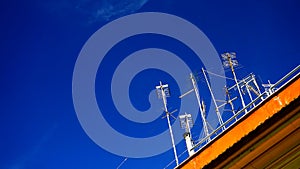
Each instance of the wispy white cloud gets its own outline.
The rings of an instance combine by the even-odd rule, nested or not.
[[[47,10],[60,16],[64,16],[68,15],[72,13],[76,13],[81,15],[85,18],[87,22],[92,23],[102,21],[106,22],[119,17],[133,13],[137,11],[145,5],[149,0],[62,0],[58,1],[54,0],[53,1],[49,1],[43,5]]]
[[[118,17],[133,13],[140,9],[148,0],[135,0],[119,1],[115,1],[117,2],[107,0],[106,2],[102,4],[102,6],[97,9],[93,14],[93,20],[96,21],[102,20],[107,21],[114,19]]]

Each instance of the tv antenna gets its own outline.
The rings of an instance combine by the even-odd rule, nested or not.
[[[255,75],[251,73],[251,74],[247,76],[247,77],[242,80],[243,84],[242,84],[241,88],[246,88],[246,90],[251,101],[252,102],[253,102],[253,98],[251,94],[251,92],[255,94],[258,97],[261,93],[258,85],[255,78]],[[253,103],[253,106],[255,106],[255,103]]]
[[[180,115],[179,118],[180,118],[180,122],[181,128],[184,128],[185,130],[184,136],[186,143],[187,148],[189,156],[193,155],[195,153],[193,148],[193,145],[191,131],[191,127],[193,127],[193,122],[191,114],[189,114],[185,113],[184,115]]]
[[[209,90],[214,104],[215,106],[216,113],[219,121],[220,125],[223,125],[222,129],[225,130],[226,128],[224,124],[223,126],[224,121],[223,123],[222,117],[219,110],[219,106],[217,104],[216,100],[212,91],[212,89],[209,82],[204,69],[203,67],[202,70],[204,76]]]
[[[196,79],[194,75],[192,74],[194,73],[190,73],[190,78],[192,82],[193,86],[193,89],[192,89],[180,96],[178,97],[181,98],[182,98],[187,95],[194,91],[196,96],[198,105],[199,107],[202,120],[203,124],[203,128],[205,135],[205,137],[209,135],[208,127],[208,123],[205,116],[205,106],[203,100],[201,103],[201,100],[199,92],[197,85]],[[210,138],[206,139],[209,141],[210,141]]]
[[[170,94],[168,84],[163,85],[161,81],[160,80],[160,85],[158,86],[156,86],[156,91],[159,98],[162,98],[164,107],[164,111],[166,112],[166,116],[167,120],[170,133],[173,149],[176,162],[176,166],[180,165],[179,164],[176,150],[174,139],[173,133],[170,121],[170,114],[167,108],[167,97],[170,97]]]
[[[231,111],[235,116],[236,112],[236,110],[235,112],[233,101],[237,99],[237,97],[231,98],[229,90],[227,86],[225,86],[224,89],[225,89],[225,93],[227,98],[227,100],[216,100],[219,102],[223,102],[223,104],[221,104],[218,108],[225,106],[228,104],[229,104],[231,108],[232,109],[228,111]],[[238,120],[236,116],[235,118],[236,122]],[[225,108],[224,111],[226,111]]]
[[[236,59],[235,61],[236,57],[236,53],[234,52],[227,53],[229,52],[222,54],[221,53],[222,60],[223,58],[223,63],[224,67],[230,67],[231,70],[238,90],[243,108],[245,107],[245,103],[243,98],[242,93],[240,88],[239,83],[236,77],[235,70],[234,72],[234,67],[238,65],[238,63]],[[247,112],[246,108],[245,111],[246,112]]]

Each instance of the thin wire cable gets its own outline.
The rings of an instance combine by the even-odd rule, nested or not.
[[[173,160],[164,167],[164,169],[167,169],[171,164],[175,162],[175,159]],[[182,152],[182,153],[178,155],[178,159],[179,158],[186,152],[187,152],[187,148],[186,150]]]
[[[118,169],[125,163],[128,158],[126,157],[118,166],[116,169]]]
[[[204,70],[208,73],[216,76],[223,78],[231,80],[235,80],[232,78],[231,78],[224,76],[219,75],[215,73],[211,72],[207,70]]]

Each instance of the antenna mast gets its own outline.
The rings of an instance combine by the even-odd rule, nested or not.
[[[205,109],[203,104],[201,104],[201,101],[199,92],[196,80],[194,75],[192,74],[194,73],[190,73],[190,78],[192,82],[193,86],[193,89],[192,89],[179,97],[180,98],[182,98],[187,95],[193,91],[194,91],[196,96],[198,105],[199,107],[202,120],[203,124],[203,128],[205,135],[205,137],[209,135],[208,127],[206,118],[205,117]],[[210,141],[210,138],[208,138],[208,141]]]
[[[236,84],[240,97],[243,108],[245,107],[244,99],[243,98],[239,84],[237,79],[236,76],[234,69],[234,65],[235,67],[238,63],[237,60],[231,60],[236,58],[236,54],[235,52],[227,53],[229,52],[225,53],[221,55],[224,61],[223,63],[225,67],[230,67],[234,78],[234,80]],[[245,111],[246,112],[247,112],[246,108]]]
[[[213,93],[210,85],[207,78],[204,68],[202,68],[202,71],[204,75],[206,82],[210,92],[213,102],[215,106],[216,113],[220,124],[221,125],[224,123],[222,119],[221,115],[219,111],[219,108],[216,102],[216,100]],[[224,131],[226,129],[225,126],[225,125],[222,127]]]
[[[203,123],[204,133],[205,131],[205,136],[208,136],[209,134],[207,123],[205,116],[205,111],[203,105],[201,103],[199,91],[197,85],[196,80],[193,74],[191,72],[190,76],[193,86],[196,96],[197,100],[201,115]],[[210,138],[208,138],[208,141],[210,141]]]
[[[169,91],[168,84],[163,85],[161,81],[160,80],[160,85],[158,86],[156,86],[157,93],[160,99],[161,98],[162,98],[164,106],[164,111],[166,112],[166,116],[168,123],[168,125],[170,133],[173,149],[176,162],[176,166],[180,165],[179,164],[176,150],[174,139],[173,133],[170,121],[170,113],[168,112],[167,105],[167,101],[166,97],[169,97],[170,96]]]
[[[234,99],[231,99],[228,88],[227,87],[226,85],[225,87],[225,92],[228,99],[227,103],[228,102],[230,104],[232,113],[235,115],[236,114],[233,103],[231,102],[233,101],[238,97],[232,98]],[[238,120],[237,117],[235,117],[236,121]]]

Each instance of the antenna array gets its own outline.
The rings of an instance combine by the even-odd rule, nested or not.
[[[194,74],[190,73],[190,79],[192,83],[193,88],[188,91],[180,96],[178,97],[182,99],[194,91],[196,98],[200,113],[203,126],[203,130],[205,135],[204,137],[197,140],[195,144],[192,139],[191,129],[194,125],[191,114],[184,113],[183,115],[179,115],[180,122],[181,128],[185,129],[184,137],[186,142],[187,149],[189,156],[193,155],[195,153],[195,149],[201,149],[200,145],[204,146],[211,141],[217,137],[211,137],[215,134],[221,134],[217,132],[227,130],[226,125],[233,121],[232,125],[239,120],[243,116],[239,117],[238,116],[244,114],[245,115],[250,109],[255,107],[256,103],[260,100],[263,101],[267,97],[274,93],[276,89],[275,87],[283,81],[289,76],[299,70],[300,70],[300,65],[279,81],[275,84],[271,84],[269,80],[267,84],[262,84],[266,91],[262,93],[256,79],[255,75],[251,73],[247,76],[241,80],[238,80],[235,73],[234,67],[238,65],[238,61],[236,59],[236,53],[231,52],[229,53],[225,53],[221,55],[223,62],[224,67],[229,67],[231,70],[233,78],[224,77],[212,72],[206,70],[202,67],[202,71],[215,108],[215,112],[217,116],[219,122],[219,126],[215,129],[209,130],[210,126],[206,118],[206,114],[207,114],[204,102],[201,98],[196,78]],[[207,74],[211,74],[229,80],[234,80],[235,84],[229,87],[224,86],[226,100],[217,100],[215,97],[207,76]],[[173,136],[173,133],[170,122],[170,115],[173,113],[169,113],[167,107],[167,97],[170,97],[170,93],[168,84],[163,85],[160,81],[160,85],[156,87],[156,91],[159,98],[162,98],[164,106],[164,112],[165,110],[171,137],[176,164],[178,166],[179,163]],[[224,106],[229,105],[233,116],[224,122],[221,113],[219,109]],[[239,99],[242,106],[241,110],[236,110],[234,104]]]

